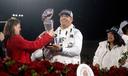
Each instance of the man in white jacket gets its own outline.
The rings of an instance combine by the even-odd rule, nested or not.
[[[123,27],[122,28],[122,33],[123,31],[122,37],[126,44],[128,44],[128,24],[127,24]]]
[[[82,47],[82,43],[83,39],[82,32],[81,34],[80,30],[76,29],[74,25],[72,24],[73,20],[73,15],[72,11],[68,10],[63,10],[59,13],[60,19],[60,25],[55,32],[54,44],[50,46],[47,46],[47,49],[44,49],[42,52],[42,49],[39,49],[32,54],[31,59],[34,60],[37,58],[42,57],[40,56],[44,55],[46,59],[50,59],[51,62],[60,62],[66,64],[71,64],[69,63],[75,64],[79,64],[80,62],[80,55]]]
[[[122,27],[122,33],[123,31],[122,38],[125,42],[126,46],[126,51],[124,52],[128,51],[128,24],[126,24],[126,25]],[[128,58],[127,58],[124,64],[124,65],[121,66],[126,67],[128,68]]]
[[[60,62],[66,64],[72,63],[73,64],[79,64],[80,62],[80,55],[82,47],[83,36],[82,36],[81,32],[77,29],[75,27],[72,23],[73,21],[73,15],[72,11],[68,10],[63,10],[59,13],[60,19],[60,27],[58,27],[56,31],[55,30],[56,36],[54,39],[54,46],[53,44],[52,48],[50,48],[51,50],[56,51],[56,53],[52,59],[50,60],[53,62],[57,62],[55,61]]]
[[[100,42],[98,47],[95,53],[95,55],[93,59],[93,65],[97,67],[98,68],[103,69],[101,68],[106,69],[110,69],[110,67],[115,66],[115,67],[119,67],[119,59],[120,59],[125,48],[124,44],[125,46],[125,44],[123,40],[117,32],[117,29],[115,27],[111,28],[111,29],[107,31],[107,40],[105,41]]]

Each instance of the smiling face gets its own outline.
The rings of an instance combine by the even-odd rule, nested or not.
[[[61,15],[60,18],[60,22],[61,26],[63,29],[67,28],[72,24],[73,18],[67,15]]]
[[[111,32],[108,32],[107,34],[107,38],[108,42],[113,43],[115,39],[114,36],[115,35]]]

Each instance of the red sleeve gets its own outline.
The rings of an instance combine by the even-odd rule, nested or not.
[[[37,39],[34,41],[29,41],[25,39],[21,36],[19,36],[19,35],[14,38],[14,41],[16,42],[14,42],[19,49],[24,49],[30,52],[32,52],[37,49],[41,48],[46,45],[50,42],[52,41],[53,37],[52,38],[49,34],[45,33],[42,37]]]

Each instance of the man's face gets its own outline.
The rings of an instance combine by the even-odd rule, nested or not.
[[[112,32],[108,32],[107,35],[109,43],[110,42],[114,42],[114,36]]]
[[[72,24],[73,18],[67,15],[61,15],[60,18],[60,23],[62,28],[66,28],[70,26]]]

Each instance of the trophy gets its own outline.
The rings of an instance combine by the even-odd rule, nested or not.
[[[53,29],[53,20],[49,19],[50,20],[46,20],[43,22],[45,30],[47,31],[51,31],[49,30]]]
[[[53,20],[51,19],[53,15],[54,10],[50,8],[48,9],[47,9],[43,12],[42,16],[42,20],[44,25],[45,30],[48,31],[52,29],[53,29]]]

